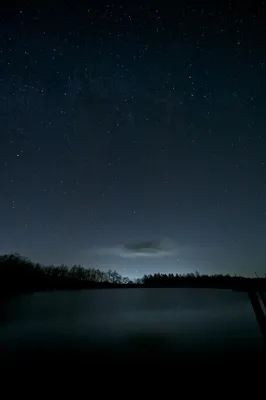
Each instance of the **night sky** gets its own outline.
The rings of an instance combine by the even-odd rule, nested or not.
[[[266,272],[266,251],[264,247],[266,234],[266,62],[265,3],[258,7],[240,6],[236,9],[225,2],[205,6],[200,0],[195,3],[180,1],[175,8],[135,3],[132,7],[116,4],[80,6],[65,2],[52,8],[35,1],[31,7],[22,1],[19,6],[1,11],[0,64],[0,253],[16,252],[42,263],[92,266],[105,270],[114,269],[126,276],[134,277],[153,272],[184,272],[258,274]]]

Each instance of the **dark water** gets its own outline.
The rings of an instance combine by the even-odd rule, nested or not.
[[[263,354],[264,344],[253,311],[246,294],[222,290],[186,289],[121,289],[116,290],[73,291],[42,293],[21,296],[1,303],[0,314],[0,342],[1,362],[15,364],[27,361],[40,361],[47,360],[66,363],[74,358],[80,362],[140,360],[173,360],[177,363],[207,360],[221,360],[228,358],[239,361],[256,360]]]

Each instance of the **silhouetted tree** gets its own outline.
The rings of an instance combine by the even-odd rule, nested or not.
[[[250,290],[254,288],[261,290],[266,290],[266,275],[262,278],[257,276],[250,278],[237,275],[230,276],[229,274],[224,275],[220,274],[209,275],[201,274],[197,271],[195,273],[181,274],[164,274],[158,273],[146,275],[140,278],[133,280],[122,276],[116,271],[109,270],[105,272],[98,269],[90,268],[84,268],[78,264],[70,268],[64,265],[57,266],[43,266],[40,264],[35,264],[28,259],[17,253],[0,256],[0,294],[8,293],[29,292],[44,290],[89,288],[104,287],[122,287],[126,286],[131,287],[137,286],[148,287],[198,287],[229,288],[239,290]]]

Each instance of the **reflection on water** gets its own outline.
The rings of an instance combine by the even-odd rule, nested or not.
[[[160,355],[176,357],[198,354],[200,358],[207,354],[223,354],[233,351],[238,354],[244,354],[246,347],[250,354],[256,355],[262,352],[263,341],[246,293],[218,290],[188,289],[113,289],[107,290],[39,293],[17,297],[1,304],[0,313],[0,350],[7,360],[29,357],[31,353],[41,349],[47,351],[63,349],[69,353],[87,353],[100,358],[104,354],[127,357],[132,355],[152,357]]]

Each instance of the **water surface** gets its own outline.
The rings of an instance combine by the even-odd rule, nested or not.
[[[179,360],[188,360],[192,357],[202,359],[210,356],[216,360],[230,354],[237,358],[258,357],[264,350],[264,344],[250,303],[246,294],[223,290],[185,289],[109,289],[105,290],[63,291],[22,295],[1,303],[0,316],[0,349],[2,356],[2,361],[15,363],[33,359],[53,358],[66,361],[75,356],[84,362],[90,359],[103,361],[135,358],[148,360],[161,358]]]

